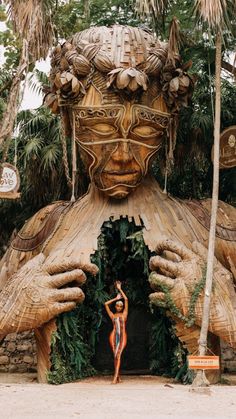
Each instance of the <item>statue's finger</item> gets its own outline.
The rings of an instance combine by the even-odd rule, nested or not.
[[[65,288],[58,290],[53,290],[52,299],[53,297],[54,301],[61,302],[73,301],[79,303],[83,301],[85,297],[83,291],[78,287],[73,287],[69,288]]]
[[[165,294],[161,292],[154,292],[156,293],[151,293],[149,296],[150,303],[157,306],[166,308],[166,305]]]
[[[166,271],[169,271],[172,275],[177,276],[180,274],[181,267],[181,263],[176,263],[163,258],[164,257],[158,256],[154,256],[150,258],[149,265],[151,270],[157,270],[158,268],[162,269]]]
[[[161,254],[163,251],[168,250],[179,255],[182,259],[183,260],[191,260],[195,255],[193,252],[184,245],[170,239],[163,239],[158,242],[157,243],[156,248],[155,250],[157,254]]]
[[[53,287],[58,288],[62,287],[62,286],[67,284],[73,281],[75,281],[80,285],[84,284],[86,280],[86,276],[84,272],[80,269],[74,269],[74,270],[63,273],[58,274],[51,276],[50,283]]]
[[[162,268],[158,269],[160,270],[160,274],[161,274],[167,277],[174,278],[175,278],[175,274],[174,276],[170,271],[165,270],[167,269]]]
[[[81,263],[78,259],[77,261],[71,260],[73,261],[70,260],[66,261],[62,261],[61,263],[51,264],[45,264],[45,268],[49,274],[54,275],[52,274],[57,274],[74,270],[75,269],[82,269],[83,271],[91,273],[92,275],[96,275],[97,274],[99,270],[97,266],[95,264],[91,263]]]
[[[54,303],[52,307],[52,312],[53,310],[54,315],[58,315],[64,312],[67,312],[73,310],[76,306],[76,302],[56,302],[58,303]]]
[[[94,277],[99,271],[99,269],[97,265],[93,263],[85,263],[80,265],[81,269],[85,272],[87,272],[93,275]]]
[[[169,277],[166,277],[155,272],[152,272],[149,277],[149,282],[152,289],[162,289],[162,287],[167,287],[169,291],[170,290],[174,287],[175,283],[175,280]]]

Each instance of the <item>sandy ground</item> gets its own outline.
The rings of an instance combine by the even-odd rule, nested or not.
[[[58,386],[46,385],[36,383],[32,376],[20,377],[16,375],[6,376],[3,373],[0,377],[0,419],[68,419],[72,418],[87,419],[149,419],[176,418],[180,419],[209,418],[231,418],[236,419],[236,385],[228,386],[224,385],[212,386],[209,391],[203,393],[193,392],[190,386],[177,385],[164,378],[143,376],[135,377],[124,376],[121,385],[110,385],[110,377],[86,379],[82,381]]]

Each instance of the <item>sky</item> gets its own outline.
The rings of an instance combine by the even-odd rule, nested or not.
[[[30,88],[29,84],[26,79],[26,83],[23,98],[21,103],[20,110],[31,109],[35,109],[42,105],[43,97],[43,95],[37,93],[32,91]],[[36,68],[39,70],[44,72],[48,74],[50,70],[50,59],[49,59],[45,61],[41,60],[36,63]],[[36,82],[35,76],[33,79]],[[29,76],[32,74],[30,72]]]

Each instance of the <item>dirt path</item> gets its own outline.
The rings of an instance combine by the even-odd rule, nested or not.
[[[88,379],[78,382],[57,386],[37,384],[26,379],[21,383],[12,377],[13,383],[7,383],[7,379],[2,376],[0,380],[0,419],[68,419],[72,418],[87,419],[152,419],[173,418],[184,419],[207,418],[221,419],[236,418],[236,386],[212,386],[209,394],[199,394],[191,391],[189,386],[170,384],[170,380],[158,377],[132,377],[124,376],[122,384],[114,386],[110,384],[110,377]]]

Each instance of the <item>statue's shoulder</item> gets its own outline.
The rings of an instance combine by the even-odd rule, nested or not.
[[[218,205],[216,234],[218,237],[226,240],[235,241],[236,239],[236,208],[222,201],[218,201]],[[190,200],[182,201],[183,204],[189,209],[192,214],[203,226],[209,230],[210,226],[211,208],[212,199],[206,199],[204,200]]]
[[[32,251],[36,249],[43,244],[53,231],[59,221],[62,214],[69,210],[71,203],[66,201],[57,201],[41,209],[28,220],[27,220],[22,228],[16,235],[12,240],[10,245],[12,249],[13,249],[25,252]]]

